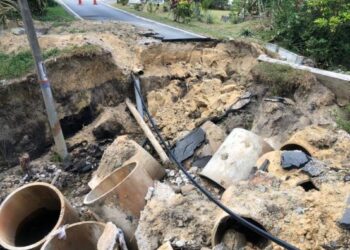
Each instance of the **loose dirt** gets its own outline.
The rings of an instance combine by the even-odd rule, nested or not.
[[[83,203],[84,195],[90,191],[88,183],[99,164],[106,165],[111,169],[120,166],[132,152],[130,145],[121,142],[125,135],[141,145],[157,159],[156,155],[124,104],[125,97],[135,100],[131,72],[140,72],[142,92],[154,120],[167,140],[171,144],[209,120],[221,128],[220,138],[236,127],[244,127],[263,137],[277,150],[289,143],[302,145],[315,159],[323,162],[325,169],[321,176],[311,177],[297,171],[287,172],[280,171],[258,172],[248,180],[240,182],[225,191],[199,176],[200,168],[192,164],[198,158],[211,155],[213,148],[207,150],[211,143],[207,141],[195,153],[194,157],[183,162],[191,175],[236,212],[259,223],[269,232],[303,249],[349,249],[349,232],[337,224],[344,210],[349,192],[350,135],[336,127],[334,115],[337,107],[333,93],[309,75],[299,84],[293,85],[293,91],[281,99],[276,99],[273,86],[257,75],[254,69],[258,63],[256,59],[264,50],[261,46],[243,41],[214,41],[199,43],[166,43],[146,36],[148,31],[115,22],[96,22],[78,21],[66,27],[46,27],[47,32],[39,38],[43,50],[56,48],[70,51],[46,62],[61,123],[72,157],[71,163],[62,163],[53,152],[51,135],[35,74],[31,73],[19,79],[2,80],[0,84],[0,202],[12,191],[28,182],[39,181],[50,182],[60,172],[56,185],[79,212],[82,219],[94,219],[92,213]],[[135,235],[140,249],[156,249],[168,241],[174,249],[224,249],[223,245],[235,245],[239,240],[233,229],[222,234],[223,244],[212,245],[212,230],[221,212],[191,185],[185,176],[172,166],[165,166],[167,174],[155,187],[140,218],[139,226]],[[6,33],[0,37],[0,51],[10,53],[28,49],[25,36]],[[18,157],[26,151],[32,159],[29,174],[23,173],[18,165]],[[295,181],[287,181],[294,178],[299,180],[301,175],[303,179],[312,181],[318,189],[305,190]],[[89,53],[81,53],[77,48],[84,45],[93,45],[98,48]],[[275,152],[271,164],[275,169],[279,167],[280,154]],[[249,99],[246,104],[236,109],[231,106],[239,103],[248,92]],[[257,246],[248,242],[244,249],[257,249]],[[274,244],[270,244],[264,249],[281,249]]]

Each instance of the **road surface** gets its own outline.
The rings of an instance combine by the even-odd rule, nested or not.
[[[93,5],[93,0],[81,0],[84,2],[79,6],[79,0],[61,0],[63,6],[69,11],[77,17],[81,19],[92,20],[115,20],[128,23],[137,26],[152,30],[153,32],[157,33],[157,37],[165,41],[188,40],[206,40],[209,38],[186,31],[173,27],[140,17],[135,15],[112,7],[108,5],[100,0],[97,0],[97,5]]]

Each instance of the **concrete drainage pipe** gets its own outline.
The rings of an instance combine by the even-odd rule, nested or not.
[[[131,249],[137,249],[136,242],[134,235],[140,214],[146,204],[145,197],[148,191],[148,188],[154,184],[152,179],[143,167],[135,163],[131,163],[116,170],[102,180],[91,192],[87,194],[84,200],[84,204],[90,205],[92,210],[99,216],[105,220],[113,222],[117,227],[122,229],[125,235],[128,246]]]
[[[70,250],[82,249],[85,250],[96,250],[97,245],[98,241],[102,234],[105,228],[105,224],[103,223],[91,221],[81,222],[69,225],[65,230],[66,234],[66,239],[59,239],[57,235],[47,240],[41,249],[42,250],[63,250],[61,249]]]
[[[0,244],[7,249],[12,250],[24,250],[39,249],[45,241],[50,233],[54,231],[65,224],[79,221],[77,214],[59,190],[50,184],[42,183],[31,183],[16,190],[7,197],[3,202],[0,208]]]

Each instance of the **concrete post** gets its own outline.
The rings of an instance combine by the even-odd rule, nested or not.
[[[54,139],[57,152],[64,161],[68,155],[67,149],[64,138],[60,124],[57,114],[49,80],[46,74],[46,70],[43,61],[38,41],[27,0],[18,0],[23,20],[29,43],[35,63],[36,69],[44,101],[49,122]]]

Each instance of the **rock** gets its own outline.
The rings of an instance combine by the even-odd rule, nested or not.
[[[169,241],[168,241],[165,243],[156,250],[173,250],[173,249]]]
[[[205,157],[198,158],[195,160],[194,161],[192,164],[194,167],[203,168],[205,167],[208,162],[209,162],[212,157],[213,156],[203,156]]]
[[[22,28],[18,27],[20,28],[13,28],[11,29],[11,33],[15,35],[21,35],[25,34],[25,30],[26,29]]]
[[[349,230],[350,228],[350,197],[348,197],[347,202],[346,208],[342,216],[342,217],[339,222],[339,225],[344,228]]]
[[[294,150],[292,151],[283,151],[281,158],[281,164],[282,168],[287,170],[295,168],[301,168],[305,166],[311,159],[310,157],[303,152],[299,150]]]
[[[226,138],[226,134],[220,127],[216,125],[212,122],[211,121],[207,121],[200,127],[204,130],[206,137],[206,138],[210,146],[212,151],[212,155],[214,154]]]
[[[182,240],[179,240],[175,242],[175,246],[181,248],[185,246],[186,242]]]
[[[309,161],[301,170],[309,175],[309,176],[314,177],[321,175],[324,171],[324,169],[326,166],[323,162],[313,159]]]
[[[104,110],[96,119],[95,124],[93,130],[93,134],[97,139],[114,138],[118,135],[122,134],[139,133],[139,128],[132,122],[133,120],[127,111],[124,102],[116,107],[112,108],[109,107],[104,109]]]
[[[190,184],[187,184],[181,187],[181,192],[184,196],[185,195],[195,189],[195,188],[194,186]]]

